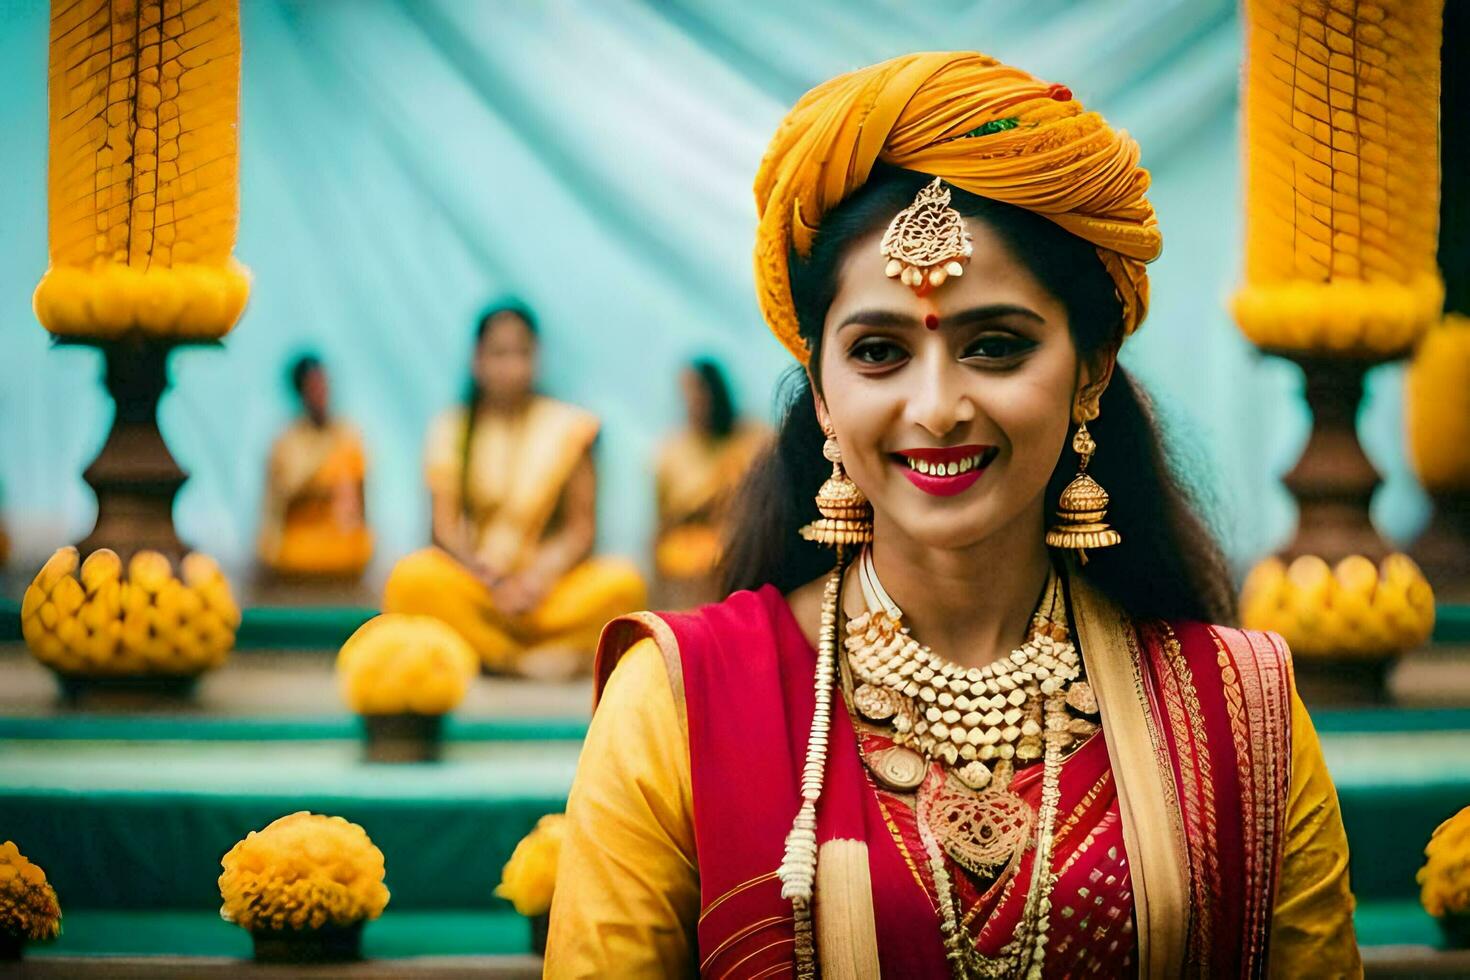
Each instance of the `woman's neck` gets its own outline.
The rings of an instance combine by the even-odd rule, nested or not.
[[[980,666],[1002,657],[1024,641],[1031,617],[1051,569],[1050,557],[1044,542],[1044,511],[1039,503],[982,542],[959,549],[934,548],[914,541],[891,527],[877,526],[873,548],[874,567],[885,590],[900,609],[914,637],[944,658],[962,666]]]
[[[519,415],[526,410],[534,398],[531,393],[519,398],[505,401],[486,399],[479,404],[478,413],[484,417],[507,417]]]

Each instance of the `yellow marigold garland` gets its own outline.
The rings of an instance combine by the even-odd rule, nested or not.
[[[1466,807],[1437,827],[1425,848],[1426,864],[1417,872],[1416,879],[1421,886],[1421,904],[1430,915],[1439,918],[1449,915],[1470,915],[1470,807]]]
[[[1449,313],[1442,324],[1425,334],[1405,375],[1406,423],[1409,456],[1422,485],[1431,490],[1470,490],[1470,317]]]
[[[1433,593],[1417,565],[1405,555],[1393,554],[1378,567],[1362,556],[1350,556],[1332,566],[1318,556],[1300,556],[1289,565],[1277,558],[1267,558],[1250,571],[1241,594],[1241,618],[1247,628],[1280,633],[1296,655],[1307,657],[1382,656],[1416,647],[1427,640],[1433,628],[1435,613]]]
[[[62,673],[94,675],[189,674],[221,665],[232,647],[241,616],[225,576],[211,557],[196,553],[186,556],[180,567],[181,578],[174,576],[169,560],[157,552],[139,551],[125,569],[116,552],[100,548],[79,565],[77,548],[65,547],[53,554],[24,593],[21,630],[29,648],[40,661]]]
[[[479,669],[479,658],[455,629],[435,617],[392,613],[377,616],[360,627],[340,648],[336,665],[342,697],[353,711],[362,714],[445,714],[457,706],[463,699]]]
[[[61,932],[61,910],[54,890],[47,880],[44,871],[21,854],[14,843],[8,840],[0,844],[0,934],[31,940],[48,940],[56,937]]]
[[[1236,319],[1249,340],[1267,349],[1384,358],[1405,354],[1442,309],[1443,287],[1437,267],[1440,0],[1362,0],[1352,3],[1299,0],[1250,0],[1246,8],[1245,112],[1247,193],[1245,283],[1232,302]]]
[[[249,294],[248,271],[231,257],[238,218],[237,141],[240,46],[238,0],[194,0],[186,6],[178,0],[107,0],[101,3],[56,3],[52,9],[50,74],[49,234],[51,266],[35,292],[34,307],[40,322],[54,334],[109,337],[132,333],[195,339],[223,337],[237,321]]]
[[[518,914],[529,917],[545,914],[550,909],[558,870],[560,851],[565,835],[565,815],[551,814],[542,817],[532,831],[518,843],[502,872],[502,880],[495,890],[496,895],[512,902]]]
[[[222,898],[221,917],[248,930],[318,929],[326,925],[346,926],[380,917],[389,900],[383,855],[360,826],[339,817],[300,811],[277,819],[262,830],[252,831],[223,857],[219,885]]]

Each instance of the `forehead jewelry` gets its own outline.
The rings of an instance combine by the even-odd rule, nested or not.
[[[940,324],[939,317],[933,313],[928,313],[924,318],[924,325],[930,330],[937,330]]]
[[[937,176],[933,181],[920,191],[911,204],[896,215],[886,230],[880,246],[881,253],[886,260],[885,273],[889,278],[897,278],[921,296],[944,283],[948,278],[961,276],[972,253],[971,237],[959,212],[950,206],[951,192]]]

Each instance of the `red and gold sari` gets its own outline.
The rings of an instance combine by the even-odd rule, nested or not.
[[[1287,827],[1293,756],[1293,698],[1288,653],[1274,636],[1194,623],[1130,623],[1082,584],[1070,590],[1078,639],[1103,711],[1103,729],[1068,757],[1062,767],[1045,975],[1254,976],[1266,973]],[[785,976],[793,969],[795,937],[791,905],[781,897],[776,871],[798,801],[799,778],[813,711],[813,650],[777,589],[767,587],[688,614],[642,614],[613,622],[604,636],[597,677],[600,691],[623,652],[645,640],[657,642],[687,740],[693,861],[697,868],[698,911],[693,944],[700,974],[708,976]],[[860,760],[859,737],[881,749],[884,736],[857,728],[841,710],[834,719],[818,823],[819,857],[815,915],[818,958],[823,976],[948,977],[934,890],[911,802],[876,785]],[[1014,872],[986,888],[952,863],[948,868],[964,906],[966,927],[979,952],[994,956],[1011,938],[1023,909],[1035,848]],[[579,877],[599,878],[597,845],[582,851],[572,839],[558,890],[547,976],[584,975],[570,937],[584,929],[618,931],[584,907]],[[1345,880],[1324,902],[1312,902],[1311,914],[1332,923],[1306,930],[1323,942],[1347,939],[1343,972],[1356,969]],[[1033,808],[1039,805],[1041,768],[1020,769],[1010,788]],[[579,817],[604,804],[583,787],[568,806],[575,839]],[[615,813],[585,831],[618,834]],[[1332,798],[1333,846],[1347,862]]]

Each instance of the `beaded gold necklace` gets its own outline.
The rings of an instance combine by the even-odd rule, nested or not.
[[[918,828],[935,884],[947,959],[956,978],[1040,977],[1049,922],[1050,896],[1056,877],[1050,864],[1063,751],[1096,729],[1096,723],[1068,713],[1095,714],[1098,706],[1081,674],[1080,658],[1069,640],[1060,580],[1051,572],[1026,644],[989,666],[966,669],[940,658],[911,636],[900,611],[878,580],[870,549],[864,548],[856,565],[866,610],[847,622],[845,647],[854,685],[851,706],[867,722],[892,726],[892,747],[863,755],[878,781],[897,791],[917,791]],[[1012,940],[994,957],[979,955],[966,929],[944,855],[979,876],[999,876],[1017,869],[1036,829],[1034,869],[1022,915]],[[1040,758],[1043,764],[1042,799],[1037,813],[1008,789],[1015,765]],[[937,761],[950,775],[937,782],[929,769]],[[829,626],[824,616],[823,630],[836,632],[835,616]]]

